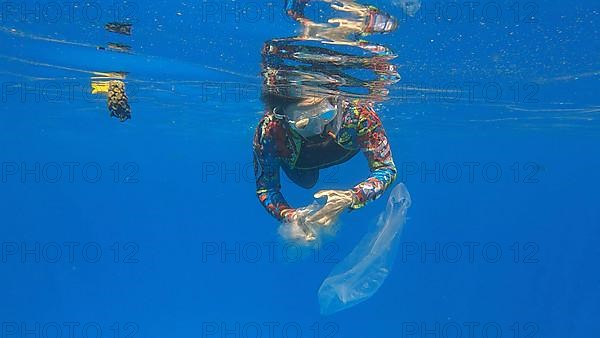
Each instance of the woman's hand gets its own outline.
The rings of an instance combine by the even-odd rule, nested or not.
[[[310,229],[306,225],[305,221],[307,216],[311,211],[305,208],[301,209],[292,209],[287,212],[285,216],[286,221],[290,226],[299,228],[303,234],[304,240],[308,241],[312,241],[316,239],[316,234]]]
[[[325,227],[332,225],[338,218],[339,214],[352,205],[353,201],[353,192],[350,190],[323,190],[314,194],[315,199],[327,197],[325,205],[314,213],[306,217],[305,222]]]

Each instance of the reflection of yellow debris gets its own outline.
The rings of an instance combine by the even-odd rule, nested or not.
[[[105,25],[105,29],[110,32],[126,35],[131,35],[132,31],[132,24],[127,23],[113,22],[112,23],[108,23]]]
[[[92,79],[93,80],[106,80],[115,79],[124,80],[127,74],[128,73],[122,72],[93,72],[94,76],[95,75]]]
[[[129,52],[131,51],[131,47],[127,45],[118,43],[108,43],[108,47],[110,51],[111,50],[121,52]]]
[[[116,43],[108,43],[107,47],[102,46],[98,46],[97,48],[98,50],[107,51],[112,51],[126,53],[130,53],[132,48],[128,45]]]

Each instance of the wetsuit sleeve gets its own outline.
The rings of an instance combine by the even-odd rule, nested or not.
[[[285,199],[280,191],[281,187],[280,180],[280,161],[276,150],[277,148],[274,128],[277,128],[276,124],[267,118],[263,118],[259,124],[255,133],[253,146],[254,152],[254,169],[256,181],[256,193],[258,198],[265,209],[274,217],[280,221],[285,221],[287,216],[292,209]]]
[[[359,107],[360,112],[357,134],[357,140],[360,147],[367,159],[371,174],[366,180],[353,187],[354,199],[351,209],[357,209],[380,197],[396,178],[397,170],[394,163],[390,146],[388,139],[381,122],[375,111],[369,105]]]

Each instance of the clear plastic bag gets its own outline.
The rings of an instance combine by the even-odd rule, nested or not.
[[[370,298],[379,288],[383,283],[388,275],[395,259],[400,240],[400,235],[406,220],[406,213],[411,204],[411,198],[404,184],[400,183],[392,191],[388,200],[385,212],[380,215],[375,231],[366,235],[357,246],[343,261],[336,265],[330,274],[322,283],[318,292],[321,314],[331,314],[353,306]]]

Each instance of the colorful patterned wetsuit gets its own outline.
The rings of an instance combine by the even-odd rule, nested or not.
[[[396,177],[396,169],[388,140],[381,122],[371,105],[355,101],[342,103],[342,123],[334,143],[347,150],[349,155],[344,161],[355,155],[358,151],[362,151],[367,158],[371,173],[368,179],[352,188],[355,200],[350,209],[358,209],[367,203],[380,197]],[[301,153],[310,147],[307,141],[290,128],[287,122],[269,111],[264,115],[257,128],[254,139],[254,164],[257,188],[257,196],[267,211],[280,221],[285,220],[285,216],[293,209],[286,201],[280,191],[280,168],[284,166],[291,169],[296,168]],[[322,156],[329,155],[325,152]]]

